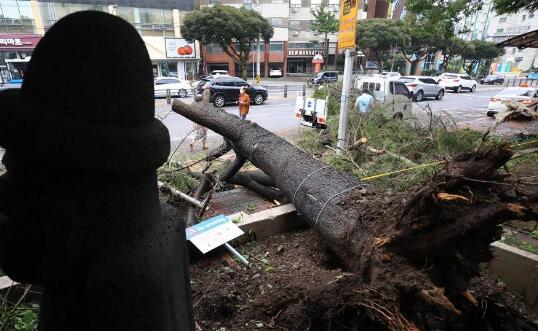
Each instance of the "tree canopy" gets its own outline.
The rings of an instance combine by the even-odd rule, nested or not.
[[[311,25],[312,30],[321,33],[325,33],[325,34],[338,32],[339,28],[339,20],[327,7],[322,5],[313,13],[314,19]]]
[[[503,14],[516,13],[525,10],[531,12],[538,10],[538,0],[493,0],[494,10],[499,14]]]
[[[252,45],[260,35],[267,42],[273,35],[273,29],[270,23],[262,16],[254,10],[248,10],[242,7],[238,8],[216,4],[218,5],[207,7],[192,12],[186,15],[184,21],[184,26],[181,31],[184,38],[188,40],[197,40],[205,45],[213,43],[221,46],[225,52],[241,64],[242,75],[246,80],[249,53]]]
[[[503,54],[504,50],[500,48],[496,47],[495,43],[487,41],[476,40],[467,42],[464,48],[461,53],[461,55],[464,60],[464,69],[469,75],[476,69],[481,69],[475,66],[484,66],[489,67],[493,59]]]
[[[369,49],[370,55],[374,57],[383,68],[383,63],[389,59],[392,51],[407,48],[412,38],[407,34],[401,21],[396,21],[389,19],[377,18],[373,18],[359,21],[357,25],[357,44],[360,49],[364,50]]]

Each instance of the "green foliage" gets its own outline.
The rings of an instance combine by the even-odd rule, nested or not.
[[[516,13],[520,11],[526,11],[533,12],[538,10],[538,1],[534,0],[493,0],[494,10],[499,14],[503,14]]]
[[[260,35],[267,43],[274,33],[271,23],[257,12],[253,10],[248,10],[243,7],[238,8],[218,4],[211,7],[207,7],[188,13],[185,17],[182,32],[183,37],[189,40],[197,40],[206,45],[213,43],[221,46],[225,52],[241,64],[243,78],[246,79],[249,53],[252,45]]]
[[[2,326],[2,330],[32,331],[37,330],[38,323],[38,319],[39,305],[35,304],[27,304],[16,306],[9,305],[7,302],[0,306],[0,326]]]
[[[464,70],[470,75],[474,69],[476,65],[482,66],[486,66],[488,69],[492,60],[504,53],[503,49],[496,47],[495,43],[487,41],[478,40],[474,40],[467,43],[461,53],[461,55],[464,60]]]
[[[432,76],[436,75],[437,71],[434,69],[424,69],[423,71],[422,69],[421,75],[424,76]]]
[[[452,130],[450,131],[443,128],[438,128],[437,130],[436,139],[437,147],[440,154],[447,157],[474,150],[478,147],[481,141],[482,133],[469,129]]]
[[[538,239],[538,230],[535,230],[531,232],[531,237],[535,239]]]
[[[339,22],[338,18],[334,15],[332,11],[328,10],[326,6],[322,5],[313,13],[314,17],[314,20],[311,25],[312,30],[321,33],[336,33],[339,29]]]
[[[182,192],[186,192],[196,187],[198,181],[189,175],[186,169],[182,170],[173,170],[174,168],[165,167],[158,170],[158,179],[163,182],[168,184],[172,187]]]
[[[348,133],[347,141],[349,146],[363,137],[368,139],[368,146],[378,150],[388,151],[398,155],[416,164],[426,164],[449,158],[461,153],[475,150],[481,144],[483,134],[469,129],[448,128],[437,118],[432,118],[432,128],[424,127],[411,120],[402,120],[390,118],[385,115],[385,109],[377,105],[372,112],[365,114],[360,114],[354,111],[349,112]],[[410,163],[388,154],[378,155],[362,146],[350,151],[346,151],[341,154],[337,154],[321,145],[318,140],[319,132],[315,130],[308,130],[302,137],[300,144],[307,152],[322,158],[325,162],[334,167],[350,173],[360,179],[366,177],[383,173],[388,173],[410,167]],[[368,182],[379,187],[402,190],[418,184],[439,169],[436,165],[394,175],[377,178]],[[339,118],[337,113],[328,117],[328,130],[332,143],[336,142]],[[339,94],[329,98],[329,108],[339,106]],[[499,140],[493,139],[487,144],[497,144]],[[318,97],[327,95],[320,91],[316,91]]]
[[[411,40],[410,36],[404,28],[403,22],[390,19],[376,18],[361,20],[357,25],[357,44],[360,49],[364,50],[368,48],[376,61],[383,67],[383,64],[389,60],[394,53],[390,51],[407,47]]]
[[[506,234],[502,236],[501,241],[502,242],[508,245],[515,247],[533,254],[538,254],[538,250],[537,246],[530,242],[525,240],[520,239],[517,235],[513,234]]]

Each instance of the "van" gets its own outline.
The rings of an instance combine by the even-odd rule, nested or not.
[[[398,80],[398,77],[384,77],[380,75],[358,77],[355,81],[354,86],[359,92],[364,88],[368,89],[374,97],[377,104],[384,106],[390,117],[400,113],[406,118],[411,116],[412,112],[412,95],[404,83]]]

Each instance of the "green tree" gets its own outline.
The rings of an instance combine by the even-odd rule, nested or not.
[[[224,51],[236,61],[240,63],[241,70],[243,79],[247,79],[248,60],[251,47],[260,35],[267,42],[273,35],[273,29],[270,23],[257,12],[243,8],[237,8],[230,6],[216,5],[191,12],[185,16],[182,32],[183,37],[190,41],[197,40],[205,46],[212,43],[220,45]]]
[[[439,48],[443,53],[443,62],[442,71],[444,72],[446,71],[451,60],[456,57],[461,55],[465,50],[467,46],[467,42],[459,38],[455,37],[445,39],[441,39],[438,44]]]
[[[409,48],[405,50],[405,55],[416,71],[418,62],[422,60],[427,56],[429,52],[439,50],[446,51],[444,65],[445,70],[451,58],[461,53],[462,42],[454,37],[455,25],[462,19],[463,15],[468,15],[480,9],[482,5],[482,0],[406,0],[406,7],[408,14],[405,19],[406,26],[412,39]]]
[[[328,62],[329,46],[328,34],[338,32],[339,28],[339,21],[333,13],[325,5],[321,5],[313,14],[314,16],[314,20],[311,24],[311,29],[316,32],[324,34],[325,52],[328,66]]]
[[[367,49],[369,50],[369,55],[373,57],[378,63],[380,68],[384,68],[384,63],[394,58],[394,50],[407,47],[411,39],[409,35],[407,34],[402,22],[389,19],[377,18],[373,18],[359,21],[357,25],[357,45],[363,51]]]
[[[467,44],[461,55],[463,60],[463,68],[467,74],[471,75],[475,70],[481,71],[481,68],[489,68],[493,60],[503,54],[504,50],[500,48],[496,47],[495,43],[487,41],[475,40],[473,41],[467,42]]]
[[[519,11],[524,10],[531,12],[538,10],[538,0],[493,0],[494,8],[497,14],[504,14],[515,13]]]

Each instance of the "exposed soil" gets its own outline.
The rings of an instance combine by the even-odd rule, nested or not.
[[[232,259],[225,253],[194,264],[191,268],[191,280],[195,315],[198,330],[250,330],[263,329],[296,330],[385,330],[385,326],[375,322],[376,318],[360,308],[364,306],[384,312],[384,307],[376,305],[376,290],[359,285],[359,275],[344,272],[337,266],[327,263],[332,260],[320,242],[315,231],[310,229],[299,232],[275,236],[259,242],[248,242],[237,249],[251,261],[251,268],[247,268],[242,264]],[[477,298],[495,298],[495,302],[508,302],[507,306],[516,307],[525,312],[526,308],[500,284],[495,284],[488,276],[483,275],[472,282],[473,292]],[[475,309],[484,309],[483,305]]]

